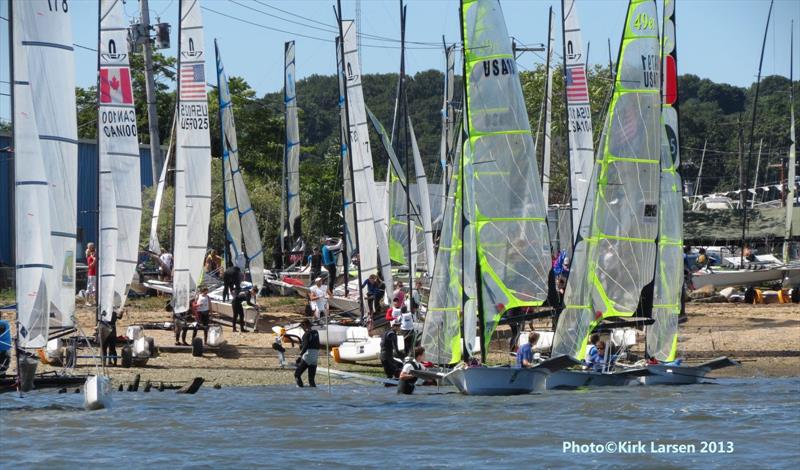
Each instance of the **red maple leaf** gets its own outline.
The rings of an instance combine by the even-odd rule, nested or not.
[[[110,84],[111,88],[115,90],[119,89],[120,83],[116,76],[113,76],[111,81]]]

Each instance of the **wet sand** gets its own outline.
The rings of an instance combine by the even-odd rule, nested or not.
[[[768,377],[797,376],[800,369],[800,306],[796,304],[747,305],[739,304],[711,304],[689,303],[687,307],[689,321],[681,325],[679,337],[679,355],[692,363],[724,355],[740,360],[743,366],[719,370],[712,375],[720,377]],[[261,311],[257,332],[233,333],[230,327],[223,327],[226,344],[215,350],[206,350],[202,357],[192,357],[189,347],[175,348],[173,331],[146,329],[146,335],[153,337],[160,352],[143,367],[108,367],[107,372],[114,380],[115,384],[131,382],[137,373],[142,381],[181,385],[196,377],[204,377],[207,385],[240,386],[294,383],[293,370],[279,368],[277,352],[271,347],[275,337],[271,327],[303,319],[303,304],[301,300],[289,297],[271,297],[259,300]],[[123,318],[118,323],[118,334],[124,335],[127,325],[171,321],[171,314],[162,308],[168,297],[132,299]],[[335,364],[331,358],[330,365],[337,369],[379,375],[383,372],[378,362],[363,364]],[[78,320],[84,332],[89,335],[94,333],[94,308],[81,306],[78,311]],[[287,361],[292,365],[300,348],[285,343]],[[95,368],[91,360],[82,359],[76,373],[89,373]],[[492,346],[500,349],[508,340],[498,339]],[[501,338],[508,335],[508,327],[501,327],[498,334]],[[2,312],[2,318],[13,321],[13,312]],[[328,366],[325,354],[320,354],[320,367]],[[507,354],[498,352],[490,356],[503,361]],[[319,373],[318,383],[327,382],[327,375]],[[39,370],[52,370],[51,366],[43,366]]]

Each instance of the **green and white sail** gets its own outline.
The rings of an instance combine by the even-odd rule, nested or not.
[[[173,285],[173,310],[179,313],[189,311],[189,296],[203,280],[203,266],[207,248],[211,198],[211,162],[208,105],[206,91],[204,41],[200,0],[180,0],[179,10],[178,93],[178,119],[176,131],[175,175],[174,254]]]
[[[465,259],[472,253],[477,253],[478,270],[476,297],[466,292],[469,300],[480,300],[482,351],[487,351],[491,337],[501,317],[511,308],[540,306],[546,301],[548,292],[548,275],[551,268],[550,245],[546,221],[546,212],[534,150],[534,143],[510,39],[499,2],[495,0],[462,0],[466,101],[464,122],[468,137],[464,144],[463,161],[465,226],[463,239]],[[465,263],[465,280],[469,265]],[[469,292],[469,283],[465,281],[465,289]],[[465,337],[467,324],[469,318],[465,317]]]
[[[299,177],[299,164],[300,150],[299,127],[297,108],[295,61],[295,45],[294,41],[285,42],[284,91],[285,123],[285,144],[284,148],[282,202],[281,223],[282,242],[287,235],[293,242],[302,235],[300,218]]]
[[[257,220],[249,199],[238,157],[238,151],[232,99],[218,45],[215,39],[216,64],[218,87],[218,96],[221,130],[224,203],[227,245],[231,252],[225,254],[233,260],[243,259],[251,274],[251,280],[254,285],[260,287],[263,282],[263,250]]]
[[[655,0],[630,0],[623,32],[613,93],[582,218],[571,271],[565,294],[565,308],[560,315],[554,339],[553,356],[566,354],[583,359],[587,339],[592,330],[605,318],[633,316],[641,304],[647,304],[646,293],[652,286],[655,271],[656,243],[658,232],[658,206],[660,187],[660,160],[662,133],[660,97],[660,44],[658,36],[657,10]]]
[[[567,109],[567,116],[571,204],[571,234],[573,243],[577,240],[581,218],[587,199],[587,194],[594,164],[594,156],[593,133],[589,91],[586,70],[586,57],[583,51],[582,37],[576,4],[576,0],[562,0],[562,16],[564,49],[563,53],[565,77],[565,94]]]
[[[138,261],[139,239],[141,220],[141,187],[137,125],[127,47],[127,21],[122,2],[118,0],[101,0],[100,5],[100,46],[98,51],[100,88],[98,108],[99,131],[98,142],[100,165],[100,294],[101,317],[107,321],[111,320],[112,309],[124,307]],[[111,289],[111,303],[108,302],[107,291]]]
[[[657,260],[656,266],[652,315],[654,323],[647,327],[646,334],[647,356],[662,361],[671,361],[675,359],[677,348],[678,322],[680,313],[684,279],[683,272],[683,242],[682,238],[683,218],[682,181],[679,173],[680,153],[678,121],[677,59],[675,25],[675,0],[664,0],[663,40],[663,65],[662,114],[664,133],[661,145],[660,206]]]

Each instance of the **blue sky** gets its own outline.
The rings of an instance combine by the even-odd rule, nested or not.
[[[296,39],[298,78],[313,74],[332,74],[335,68],[333,0],[202,0],[207,52],[213,51],[213,39],[218,38],[228,74],[243,76],[259,94],[279,90],[282,85],[283,42]],[[720,82],[746,86],[755,80],[769,0],[677,0],[677,24],[679,73],[691,73]],[[411,73],[432,68],[443,69],[443,55],[440,47],[442,35],[450,42],[458,41],[458,2],[454,0],[409,0],[408,5],[407,40],[427,44],[410,44],[407,54],[407,69]],[[607,64],[607,40],[611,39],[612,53],[616,57],[627,0],[577,0],[585,41],[591,42],[590,62]],[[795,19],[795,44],[800,40],[800,0],[776,0],[764,60],[764,75],[775,74],[788,75],[790,20]],[[540,0],[501,0],[510,34],[523,43],[544,43],[547,35],[547,10],[552,5],[560,19],[560,2]],[[362,33],[396,40],[399,36],[398,0],[362,0]],[[365,73],[397,71],[399,56],[396,42],[363,37],[362,61]],[[97,2],[93,0],[70,0],[75,44],[94,47],[97,40]],[[172,49],[165,52],[174,55],[177,44],[177,0],[150,0],[152,22],[156,16],[173,25]],[[96,54],[76,47],[76,84],[86,87],[95,83]],[[8,81],[7,21],[0,20],[0,57],[0,80]],[[542,55],[527,53],[520,58],[521,68],[528,68],[543,61]],[[355,0],[343,0],[344,18],[355,17]],[[126,11],[131,18],[138,16],[138,0],[126,0]],[[0,96],[0,117],[8,119],[8,96]],[[7,16],[7,0],[0,0],[2,16]],[[800,77],[800,60],[795,60],[795,78]],[[8,84],[0,82],[0,92],[8,93]],[[268,30],[241,20],[285,31]],[[213,77],[213,64],[207,64],[208,77]],[[557,34],[557,52],[561,49],[560,28]],[[795,47],[795,56],[800,58],[800,47]],[[311,39],[298,34],[322,39]]]

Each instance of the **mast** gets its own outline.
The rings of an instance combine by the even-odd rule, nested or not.
[[[9,167],[14,183],[14,190],[10,191],[11,206],[13,210],[11,237],[11,241],[14,252],[15,271],[21,263],[17,255],[17,241],[16,230],[20,222],[16,207],[16,179],[17,156],[16,149],[16,143],[17,121],[15,113],[15,94],[16,80],[14,54],[15,56],[14,30],[15,20],[13,4],[13,0],[7,3],[8,11],[9,67],[10,97],[9,95],[11,119],[11,141],[12,157],[9,161]],[[16,388],[21,397],[20,362],[20,354],[21,348],[19,343],[20,321],[20,296],[21,290],[18,286],[15,290],[15,302],[17,303],[14,339],[13,340],[14,346],[15,368],[18,378]]]
[[[554,15],[552,5],[549,10],[548,21],[548,40],[546,65],[545,101],[544,99],[545,111],[544,144],[542,172],[541,175],[545,208],[549,203],[551,155],[551,128],[552,94],[552,86],[553,72],[551,69],[551,63],[555,40],[554,33]]]
[[[462,359],[466,364],[471,356],[472,352],[468,345],[467,332],[471,330],[466,329],[466,308],[469,300],[466,288],[466,266],[464,241],[469,222],[465,215],[465,188],[466,182],[464,168],[467,152],[463,150],[459,168],[460,215],[461,220],[460,229],[461,250],[460,248],[461,302],[459,314],[460,318],[460,332],[462,347]],[[459,18],[461,41],[463,45],[462,66],[462,81],[465,98],[462,105],[463,122],[461,131],[464,135],[464,149],[471,145],[468,132],[469,120],[468,100],[466,94],[468,85],[466,58],[467,54],[466,27],[464,20],[464,4],[462,0],[459,7]]]
[[[405,169],[406,187],[406,213],[407,245],[409,277],[408,286],[409,307],[408,308],[410,313],[412,310],[415,269],[412,250],[412,240],[411,197],[411,175],[410,170],[411,166],[408,149],[409,143],[409,122],[407,98],[405,92],[405,50],[406,8],[403,4],[403,0],[400,0],[401,44],[401,53],[399,86],[403,110],[402,114],[404,118],[403,129],[403,149]],[[412,334],[412,341],[416,341],[416,335],[414,331]],[[413,356],[414,345],[412,344],[411,350]]]
[[[790,125],[791,123],[790,136],[791,141],[788,159],[788,176],[787,180],[786,213],[784,239],[782,253],[783,261],[788,264],[790,260],[790,247],[792,236],[792,222],[795,199],[796,175],[796,146],[795,125],[794,102],[793,65],[793,47],[794,43],[793,38],[794,27],[791,21],[790,50]]]
[[[754,208],[756,198],[758,175],[759,175],[761,155],[762,155],[763,143],[763,139],[764,138],[760,139],[759,148],[757,156],[757,163],[754,177],[753,190],[753,194],[751,199],[751,203],[750,205],[751,209]]]
[[[350,127],[349,100],[346,81],[348,80],[346,65],[346,59],[344,45],[344,32],[342,22],[342,15],[341,0],[337,0],[337,7],[335,11],[339,30],[339,52],[341,56],[341,67],[340,72],[342,75],[344,106],[345,111],[346,137],[346,144],[348,155],[351,189],[353,197],[353,211],[355,223],[355,240],[357,249],[360,257],[362,256],[359,243],[358,216],[358,206],[356,196],[354,178],[354,160],[352,150],[352,143]],[[363,285],[361,266],[362,263],[359,260],[358,271],[359,307],[362,320],[365,314],[364,306]],[[345,271],[349,270],[349,259],[343,259],[343,266]]]
[[[701,160],[699,169],[698,173],[696,177],[696,184],[694,190],[694,196],[697,196],[700,186],[702,171],[704,162],[704,158],[706,151],[707,141],[707,137],[704,141],[703,149],[701,155]]]
[[[771,0],[769,9],[763,38],[757,78],[755,95],[754,99],[751,123],[749,146],[747,165],[747,173],[749,178],[751,167],[752,157],[754,142],[754,137],[757,113],[757,109],[760,87],[760,79],[762,70],[765,47],[774,0]],[[740,267],[744,267],[744,251],[746,243],[747,217],[747,205],[742,197],[743,202],[742,207],[743,212],[742,219],[741,251],[740,260]]]
[[[345,297],[349,297],[349,272],[348,241],[350,228],[347,221],[348,202],[347,191],[347,187],[348,183],[345,177],[345,172],[349,172],[349,180],[351,195],[354,191],[352,164],[349,157],[349,150],[346,143],[347,139],[345,134],[347,125],[345,121],[346,119],[346,111],[344,107],[344,97],[345,91],[340,63],[338,58],[339,54],[340,42],[343,42],[342,37],[336,38],[337,61],[337,70],[336,75],[338,79],[340,97],[338,105],[340,109],[340,124],[339,141],[342,175],[342,215],[343,227],[342,234],[343,240],[342,247],[342,251],[344,286]],[[358,238],[357,234],[358,230],[356,226],[355,250],[358,251]],[[353,221],[357,226],[357,218],[354,212]],[[355,207],[355,202],[353,197],[350,203]]]
[[[285,240],[287,228],[288,216],[288,175],[287,171],[288,153],[288,125],[288,107],[287,96],[286,63],[289,42],[284,43],[284,72],[283,76],[284,104],[284,135],[283,158],[282,173],[280,223],[279,233],[281,253],[281,265],[286,258],[286,251]]]
[[[101,183],[103,164],[102,152],[100,146],[101,124],[101,119],[97,119],[96,127],[97,137],[96,135],[97,155],[96,161],[97,169],[95,176],[95,190],[98,199],[95,208],[95,218],[97,225],[97,229],[95,233],[96,247],[95,263],[96,275],[95,309],[96,323],[100,322],[102,318],[101,285],[101,279],[103,276],[103,272],[100,268],[100,255],[105,255],[102,251],[102,230],[103,214],[101,211],[102,202]],[[99,110],[101,99],[100,56],[102,52],[101,24],[102,20],[101,15],[102,1],[98,1],[97,10],[97,36],[98,48],[96,56],[96,67],[97,71],[96,82],[96,101]],[[146,9],[147,2],[144,0],[142,8]]]

